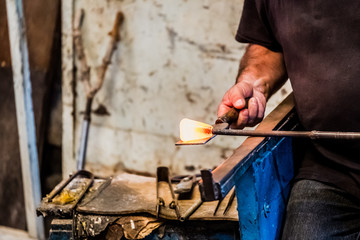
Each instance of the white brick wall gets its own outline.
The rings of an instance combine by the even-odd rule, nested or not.
[[[83,27],[83,36],[88,63],[93,67],[99,65],[108,41],[107,33],[111,28],[117,10],[122,10],[126,18],[121,31],[122,39],[107,72],[104,85],[95,98],[93,109],[97,108],[100,104],[105,106],[111,116],[94,116],[90,131],[88,153],[88,162],[93,166],[120,166],[137,171],[154,173],[158,165],[168,165],[174,173],[180,174],[189,173],[192,167],[197,171],[202,168],[211,168],[217,165],[230,154],[231,150],[239,146],[243,139],[238,137],[218,137],[205,146],[176,148],[174,144],[178,139],[178,125],[181,119],[186,117],[212,124],[216,117],[217,106],[226,90],[233,84],[237,71],[238,63],[244,51],[244,45],[236,42],[234,37],[240,17],[243,1],[172,0],[164,1],[157,0],[129,1],[109,0],[105,1],[87,0],[75,0],[75,12],[81,8],[85,8],[85,19]],[[66,131],[65,139],[73,140],[76,146],[69,147],[63,151],[76,151],[80,136],[81,116],[85,102],[83,87],[79,82],[76,88],[75,107],[75,129]],[[74,169],[74,158],[64,160],[65,169]],[[280,93],[273,102],[279,102],[285,93]],[[69,114],[63,118],[73,118]],[[270,103],[269,108],[273,107],[275,103]],[[289,87],[283,91],[289,92]],[[69,81],[65,76],[64,82]],[[91,73],[95,74],[94,67]]]

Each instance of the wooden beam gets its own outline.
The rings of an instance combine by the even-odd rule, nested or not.
[[[41,196],[39,169],[38,156],[36,143],[36,139],[34,115],[32,102],[31,89],[30,73],[28,52],[25,23],[22,0],[6,0],[11,55],[16,109],[19,138],[22,174],[24,189],[25,204],[27,225],[28,231],[30,236],[40,239],[44,239],[44,232],[43,219],[36,216],[36,207],[40,204]]]
[[[74,66],[73,32],[73,18],[74,4],[73,0],[61,0],[62,8],[62,108],[63,112],[62,118],[63,122],[62,153],[62,168],[63,178],[67,178],[71,172],[76,171],[76,161],[75,138],[75,131],[74,133],[76,117],[75,98],[75,89]]]

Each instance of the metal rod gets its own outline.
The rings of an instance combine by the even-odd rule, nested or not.
[[[213,134],[218,135],[246,136],[261,137],[296,137],[300,138],[321,139],[328,139],[351,140],[360,140],[360,132],[341,132],[319,131],[271,131],[249,130],[225,129],[220,130],[213,130]]]
[[[89,133],[89,129],[91,120],[91,108],[93,99],[92,97],[88,97],[86,103],[85,111],[84,114],[84,118],[82,128],[80,143],[79,149],[77,157],[77,171],[82,170],[85,168],[86,160],[87,146]]]
[[[77,171],[82,170],[85,168],[87,147],[88,138],[89,132],[89,128],[90,124],[89,120],[84,120],[82,127],[81,136],[80,145],[77,158]]]
[[[180,219],[181,222],[185,222],[183,221],[188,220],[191,215],[202,205],[203,201],[200,199],[192,205],[185,213]]]

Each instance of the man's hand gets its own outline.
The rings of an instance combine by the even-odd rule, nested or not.
[[[244,109],[239,112],[239,116],[237,122],[232,124],[231,128],[242,128],[246,126],[254,126],[258,123],[263,119],[265,110],[266,102],[266,98],[264,93],[266,88],[265,84],[261,82],[261,80],[250,82],[242,81],[238,83],[226,92],[218,109],[218,116],[222,115],[229,111],[233,107],[240,109]],[[248,104],[248,109],[244,108],[246,99],[249,99]]]
[[[282,53],[273,52],[266,48],[258,45],[249,45],[240,63],[240,68],[236,84],[226,92],[218,109],[218,116],[223,115],[233,107],[241,110],[237,122],[232,124],[231,128],[243,128],[246,126],[254,126],[260,122],[263,119],[267,100],[286,80],[287,76]],[[244,108],[246,99],[249,99],[248,108]]]

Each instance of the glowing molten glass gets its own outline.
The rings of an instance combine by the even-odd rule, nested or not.
[[[190,141],[208,138],[212,137],[212,126],[204,123],[192,120],[186,118],[181,120],[180,125],[180,139],[183,141]]]

